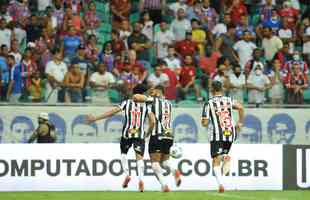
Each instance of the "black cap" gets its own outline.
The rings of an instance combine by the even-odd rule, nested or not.
[[[147,90],[147,89],[146,85],[142,84],[140,84],[136,85],[133,89],[133,94],[144,94]]]

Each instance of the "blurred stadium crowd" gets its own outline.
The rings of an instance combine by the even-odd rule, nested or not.
[[[40,102],[55,103],[60,102],[109,104],[118,102],[130,94],[134,86],[142,82],[150,88],[160,84],[166,88],[165,97],[177,103],[192,104],[208,98],[210,84],[212,80],[220,80],[224,85],[226,93],[243,102],[260,106],[265,103],[280,104],[301,104],[310,102],[310,91],[308,87],[310,52],[310,2],[306,0],[134,0],[94,0],[0,0],[0,87],[1,101],[10,103],[29,102]]]

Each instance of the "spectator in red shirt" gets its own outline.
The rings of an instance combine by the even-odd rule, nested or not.
[[[185,56],[189,55],[193,57],[197,52],[198,51],[198,47],[197,43],[193,42],[192,39],[192,33],[193,32],[190,31],[186,32],[186,38],[183,40],[176,43],[176,50],[179,55],[183,58],[185,58]]]
[[[112,46],[112,50],[115,56],[116,55],[124,55],[125,48],[126,48],[123,40],[120,39],[120,34],[118,30],[112,30],[111,38],[112,40],[111,39]]]
[[[296,9],[292,7],[291,3],[289,1],[285,1],[283,4],[283,8],[280,12],[280,16],[283,17],[287,17],[288,19],[288,23],[290,28],[294,28],[296,25],[295,23],[298,18],[300,14],[299,10]]]
[[[162,69],[162,72],[166,74],[169,78],[169,81],[166,87],[165,88],[165,98],[169,100],[175,100],[177,96],[177,89],[178,81],[176,73],[170,68],[168,67],[166,62],[163,60],[159,60],[158,63],[158,67],[159,65]]]
[[[125,58],[125,64],[121,64],[115,65],[114,63],[115,68],[113,69],[113,73],[118,77],[120,76],[122,72],[128,69],[131,71],[135,70],[134,69],[134,68],[138,68],[141,73],[141,76],[139,76],[139,83],[142,83],[146,78],[148,74],[147,70],[145,69],[143,65],[138,62],[137,62],[136,58],[136,54],[134,50],[130,50],[128,53],[128,58]]]
[[[308,64],[304,61],[302,59],[299,51],[295,51],[292,56],[292,60],[287,61],[284,66],[284,72],[288,74],[291,73],[292,69],[294,65],[294,63],[298,63],[300,68],[300,69],[305,76],[307,76],[308,72],[309,72],[308,68]]]
[[[221,55],[219,52],[214,50],[210,48],[207,48],[206,52],[206,56],[200,57],[199,62],[199,67],[203,70],[203,74],[201,78],[202,79],[202,83],[201,84],[203,88],[208,89],[208,81],[210,77],[214,77],[216,73],[216,69],[217,63]]]
[[[285,80],[286,85],[288,94],[288,103],[291,104],[303,104],[304,100],[304,90],[308,88],[308,82],[307,75],[305,75],[302,71],[300,66],[298,62],[295,62],[293,63],[292,72],[288,74]]]
[[[289,61],[289,60],[291,56],[289,52],[289,45],[288,43],[284,43],[282,49],[276,53],[275,58],[276,59],[278,59],[280,61],[281,65],[281,70],[284,69],[285,65],[286,62]]]
[[[243,2],[243,0],[234,0],[231,8],[229,9],[231,14],[231,18],[232,20],[235,24],[236,25],[241,23],[241,16],[246,15],[247,15],[247,9]]]
[[[220,52],[213,50],[215,49],[208,48],[207,47],[206,56],[202,57],[200,57],[199,62],[199,66],[204,72],[205,73],[210,76],[214,75],[216,73],[216,69],[217,63],[219,59],[221,56]]]
[[[181,69],[179,80],[179,83],[177,87],[177,101],[183,100],[185,99],[185,95],[191,90],[189,89],[194,89],[196,95],[197,101],[202,101],[202,99],[200,95],[200,90],[198,86],[196,85],[195,84],[196,74],[196,70],[194,65],[192,56],[188,55],[186,55],[184,61],[184,65]]]

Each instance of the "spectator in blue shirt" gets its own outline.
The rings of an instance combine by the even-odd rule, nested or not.
[[[9,80],[9,70],[8,66],[6,62],[6,58],[5,57],[1,55],[0,58],[0,101],[5,101]]]
[[[65,61],[70,62],[70,60],[74,57],[79,46],[82,42],[82,40],[81,36],[78,35],[74,27],[70,27],[67,35],[65,35],[63,39],[62,50],[64,54],[65,60]]]
[[[10,76],[8,90],[7,95],[7,99],[8,99],[10,103],[18,103],[20,97],[24,88],[24,83],[21,75],[22,73],[21,69],[21,65],[15,63],[15,58],[13,55],[9,55],[7,59],[9,61],[7,61],[10,68]]]
[[[262,22],[263,27],[267,27],[272,29],[273,31],[273,33],[278,33],[276,32],[280,29],[281,25],[281,19],[278,14],[277,12],[278,11],[274,9],[273,11],[272,9],[272,14],[271,18],[267,19]]]

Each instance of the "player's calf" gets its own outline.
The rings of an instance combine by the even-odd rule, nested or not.
[[[223,175],[226,175],[224,176],[228,175],[228,174],[230,170],[231,157],[227,155],[224,155],[223,158],[223,164],[222,169]]]

